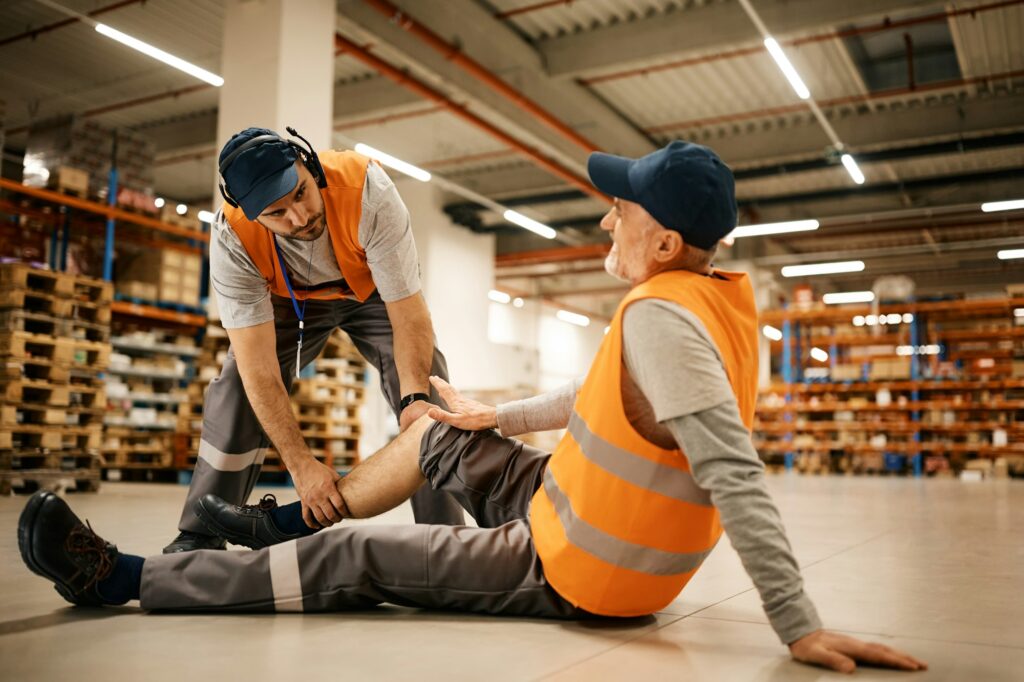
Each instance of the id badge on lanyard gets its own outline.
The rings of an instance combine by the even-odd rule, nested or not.
[[[275,235],[274,243],[279,263],[289,295],[291,299],[298,321],[298,338],[296,352],[295,377],[300,379],[301,363],[301,352],[303,340],[304,328],[304,315],[307,299],[303,299],[303,304],[300,311],[290,280],[284,260],[282,251],[277,241]]]

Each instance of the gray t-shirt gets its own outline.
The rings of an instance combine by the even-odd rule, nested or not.
[[[727,535],[760,594],[768,619],[783,643],[789,643],[822,627],[815,607],[803,590],[803,582],[777,510],[765,487],[763,465],[742,422],[719,352],[702,322],[694,314],[671,302],[657,299],[642,299],[628,306],[623,318],[623,356],[630,375],[650,404],[657,422],[665,427],[687,456],[696,483],[710,494]],[[497,406],[498,427],[506,437],[531,431],[566,428],[582,379],[540,396]]]
[[[395,301],[417,293],[421,288],[418,260],[409,213],[390,178],[376,163],[368,165],[362,200],[362,211],[357,234],[359,244],[363,248],[376,288],[385,302]],[[269,287],[222,213],[218,211],[213,224],[210,249],[211,277],[223,326],[228,329],[256,326],[274,318]],[[342,280],[328,229],[320,237],[313,242],[277,237],[293,288]]]

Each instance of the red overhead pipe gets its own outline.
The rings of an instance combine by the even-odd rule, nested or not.
[[[952,88],[1003,79],[1011,79],[1024,77],[1024,70],[1013,71],[974,77],[944,81],[915,86],[910,88],[899,88],[818,101],[819,105],[822,109],[889,98],[909,94]],[[795,104],[706,118],[675,122],[646,128],[644,132],[654,134],[687,128],[693,128],[767,117],[808,110],[808,105],[802,102]]]
[[[30,38],[34,39],[42,34],[56,30],[80,22],[79,18],[69,18],[35,29],[31,29],[22,33],[0,40],[0,47],[25,39]],[[95,10],[87,13],[87,16],[93,17],[134,4],[144,2],[144,0],[124,0]]]
[[[444,106],[453,114],[490,134],[509,146],[521,151],[546,170],[584,192],[607,203],[611,200],[585,180],[559,164],[545,157],[541,153],[521,142],[447,97],[441,93],[374,55],[363,47],[336,33],[335,38],[335,46],[338,53],[345,52],[361,61],[397,83],[415,92],[421,96]]]
[[[496,13],[494,18],[504,19],[519,15],[528,13],[560,5],[571,5],[576,0],[547,0],[517,8]]]
[[[504,97],[531,116],[536,118],[560,135],[588,152],[599,151],[598,147],[539,105],[512,87],[478,62],[405,13],[388,0],[364,0],[364,2],[388,17],[391,21],[439,53],[454,64]]]
[[[795,46],[897,29],[927,23],[935,23],[966,14],[973,15],[988,11],[1024,4],[1024,0],[1002,0],[973,7],[943,11],[917,17],[894,21],[887,18],[875,24],[838,31],[830,31],[795,39],[780,41],[783,46]],[[657,65],[636,68],[579,79],[581,83],[588,85],[637,76],[642,76],[661,71],[673,70],[706,63],[752,55],[766,51],[762,45],[755,46],[678,60]]]

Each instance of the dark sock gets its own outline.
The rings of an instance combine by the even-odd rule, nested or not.
[[[315,529],[308,527],[302,517],[302,509],[300,500],[286,505],[276,507],[269,512],[272,520],[278,529],[283,533],[291,535],[297,535],[306,536],[314,534],[319,529]]]
[[[97,591],[103,600],[113,605],[120,605],[132,600],[137,600],[140,596],[141,580],[144,558],[139,556],[124,554],[118,554],[113,569],[108,577],[97,584]]]

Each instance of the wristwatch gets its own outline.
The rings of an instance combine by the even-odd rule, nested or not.
[[[403,411],[407,407],[413,403],[421,400],[426,401],[430,401],[430,396],[425,393],[412,393],[403,397],[400,402],[400,411]]]

